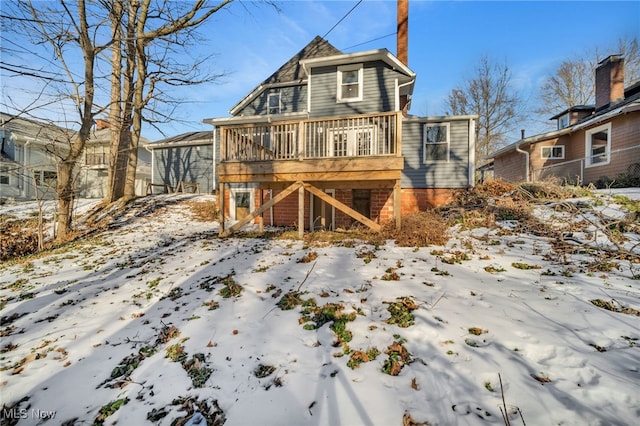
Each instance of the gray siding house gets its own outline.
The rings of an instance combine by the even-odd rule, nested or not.
[[[193,185],[197,185],[197,190],[204,193],[212,193],[216,185],[215,168],[215,159],[213,141],[213,135],[211,131],[199,131],[186,133],[145,145],[146,149],[152,153],[152,173],[151,181],[154,192],[177,191],[181,182],[188,185],[193,189]]]
[[[473,187],[474,181],[475,116],[418,117],[408,114],[416,75],[407,65],[385,49],[343,54],[321,37],[317,37],[230,110],[231,117],[204,119],[213,126],[214,145],[219,148],[216,169],[220,208],[228,220],[239,221],[230,232],[251,221],[262,221],[275,225],[297,225],[299,229],[329,229],[352,226],[354,221],[361,222],[373,229],[380,229],[380,223],[393,220],[399,225],[401,215],[439,205],[447,201],[454,189]]]

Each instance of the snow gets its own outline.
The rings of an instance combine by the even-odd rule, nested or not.
[[[600,272],[588,271],[589,254],[558,255],[545,237],[507,232],[509,222],[495,229],[452,230],[453,238],[444,246],[416,248],[397,246],[391,241],[377,247],[359,241],[338,245],[308,245],[301,241],[272,238],[217,238],[217,224],[193,220],[188,202],[209,200],[207,196],[155,196],[142,199],[105,231],[42,255],[0,263],[0,287],[2,326],[0,389],[4,416],[20,417],[19,424],[58,424],[93,424],[102,408],[127,397],[128,402],[101,419],[106,424],[170,424],[177,418],[190,425],[206,424],[204,410],[221,411],[227,425],[401,425],[404,417],[434,425],[502,424],[503,396],[511,425],[636,425],[640,414],[640,316],[598,308],[590,300],[614,301],[618,306],[640,309],[640,280],[634,278],[640,265],[619,260],[619,268]],[[332,302],[344,306],[343,315],[356,312],[355,320],[345,324],[353,336],[346,349],[338,343],[330,321],[316,329],[305,330],[301,304],[287,311],[276,305],[283,295],[296,290],[302,300],[314,299],[318,307]],[[390,304],[408,296],[417,304],[415,323],[407,328],[387,323]],[[411,356],[396,377],[383,372],[389,345],[399,341]],[[378,348],[380,355],[354,369],[347,366],[351,352]],[[187,372],[188,361],[212,373],[199,388]],[[239,297],[223,298],[219,292],[230,279],[243,287]],[[182,346],[186,357],[176,362],[166,356],[174,345]],[[638,234],[628,233],[624,248],[638,252]],[[0,207],[1,214],[29,211],[25,204]],[[551,222],[562,214],[541,207],[537,213]],[[131,367],[129,373],[111,378],[120,364]],[[457,253],[464,253],[470,259],[445,263]],[[165,340],[159,338],[173,326],[179,331]],[[257,373],[262,365],[276,368],[265,376]],[[315,261],[300,262],[311,253],[317,253]],[[518,269],[512,265],[520,263],[539,269]],[[125,360],[143,353],[134,365]],[[399,280],[382,279],[394,271]]]

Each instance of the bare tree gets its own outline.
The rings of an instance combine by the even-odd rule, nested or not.
[[[56,3],[44,2],[34,2],[30,0],[13,4],[9,14],[2,17],[12,23],[12,30],[29,35],[35,44],[47,45],[52,56],[51,62],[60,72],[52,74],[49,70],[29,68],[17,66],[12,73],[28,76],[43,80],[57,92],[57,102],[71,101],[78,116],[76,122],[80,129],[68,135],[64,149],[55,149],[51,152],[57,157],[57,180],[56,193],[58,200],[57,227],[57,241],[64,241],[69,238],[72,228],[72,210],[74,194],[74,175],[90,135],[95,113],[95,66],[97,57],[111,42],[110,33],[101,33],[104,22],[94,15],[91,2],[87,5],[86,0],[60,0]],[[51,105],[51,101],[45,101],[44,105]]]
[[[521,103],[519,96],[510,88],[511,78],[511,73],[506,63],[502,64],[494,63],[486,56],[482,56],[475,70],[475,74],[460,87],[452,90],[448,97],[448,104],[451,114],[458,115],[474,114],[479,116],[477,124],[476,161],[481,162],[493,151],[507,143],[507,133],[512,129],[512,125],[518,116]]]
[[[617,42],[616,46],[603,50],[599,48],[592,49],[581,55],[562,61],[552,74],[543,82],[540,88],[540,106],[534,111],[548,118],[573,106],[594,104],[595,98],[595,69],[600,61],[611,54],[621,54],[625,59],[625,87],[640,79],[640,48],[638,38],[620,37]]]
[[[155,105],[172,100],[163,96],[162,86],[196,85],[217,79],[221,75],[212,73],[202,73],[207,58],[184,64],[173,59],[177,50],[186,48],[195,35],[194,30],[215,13],[227,6],[232,0],[223,0],[215,4],[205,0],[199,0],[191,4],[171,1],[129,0],[124,8],[116,1],[111,9],[111,17],[117,42],[113,45],[112,64],[112,96],[110,120],[117,126],[112,131],[110,183],[107,200],[111,202],[120,198],[129,199],[135,197],[135,183],[138,151],[143,121],[154,122],[149,116],[156,113]],[[126,58],[124,66],[121,61]]]

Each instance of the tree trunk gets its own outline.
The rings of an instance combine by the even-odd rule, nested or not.
[[[62,161],[58,166],[57,181],[58,210],[57,225],[57,235],[56,239],[60,242],[68,240],[70,236],[72,228],[73,185],[73,170],[75,165],[75,161]]]

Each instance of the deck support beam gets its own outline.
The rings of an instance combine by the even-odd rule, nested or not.
[[[218,193],[219,199],[219,235],[222,236],[225,234],[225,201],[226,183],[220,183],[221,188],[219,194]]]
[[[303,240],[304,232],[304,196],[305,186],[301,185],[298,189],[298,238]]]
[[[396,229],[399,230],[401,229],[401,207],[402,209],[401,202],[401,182],[398,178],[394,184],[393,193],[393,206],[395,222]]]

